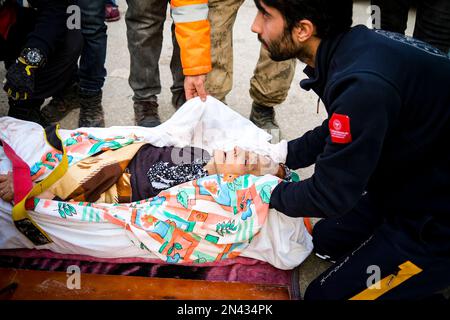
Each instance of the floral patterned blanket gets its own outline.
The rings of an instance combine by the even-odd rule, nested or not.
[[[143,250],[149,251],[166,262],[173,263],[199,263],[214,262],[238,256],[246,248],[261,229],[268,215],[270,195],[280,180],[272,176],[259,177],[248,175],[237,177],[230,177],[219,175],[213,175],[180,185],[162,192],[156,197],[128,204],[96,204],[81,202],[63,202],[35,198],[35,212],[63,219],[87,223],[101,223],[107,221],[126,229],[131,242]]]
[[[301,220],[289,218],[275,211],[269,212],[268,200],[272,191],[280,181],[275,177],[222,177],[212,176],[177,186],[145,201],[118,205],[99,203],[56,201],[37,199],[26,201],[29,217],[54,241],[43,245],[36,245],[19,231],[12,216],[13,207],[0,199],[0,249],[11,250],[23,248],[45,250],[64,255],[81,255],[98,259],[161,259],[175,262],[180,265],[219,260],[223,263],[231,262],[230,257],[239,256],[264,261],[279,269],[290,270],[299,265],[312,252],[312,240]],[[41,125],[8,117],[0,117],[0,136],[28,166],[33,183],[45,181],[66,158],[69,167],[91,156],[110,150],[114,150],[137,143],[148,143],[159,147],[168,146],[183,147],[189,145],[210,151],[234,146],[271,156],[274,161],[284,162],[287,151],[287,144],[285,140],[277,144],[269,144],[270,135],[210,96],[206,104],[197,99],[191,99],[168,120],[157,128],[132,127],[86,128],[59,131],[67,157],[52,147]],[[0,146],[0,174],[12,171],[12,164]]]

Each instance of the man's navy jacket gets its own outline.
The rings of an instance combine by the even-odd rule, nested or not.
[[[426,217],[443,221],[446,226],[450,225],[450,60],[436,49],[421,42],[392,33],[370,30],[364,26],[356,26],[348,32],[331,39],[323,40],[318,49],[315,68],[307,67],[304,72],[310,77],[301,82],[301,87],[307,90],[313,89],[324,102],[329,117],[321,126],[288,143],[287,165],[294,170],[315,164],[315,174],[310,178],[297,183],[282,183],[274,191],[271,198],[271,207],[292,217],[330,217],[342,215],[351,211],[366,192],[371,203],[382,216],[422,220]]]

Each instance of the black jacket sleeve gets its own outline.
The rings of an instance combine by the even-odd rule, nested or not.
[[[315,172],[311,178],[295,183],[283,183],[277,186],[271,196],[271,207],[291,217],[328,217],[337,216],[347,213],[355,207],[366,187],[370,177],[377,165],[385,137],[391,123],[400,109],[401,101],[397,89],[388,82],[374,74],[364,73],[354,73],[331,85],[327,91],[327,101],[332,101],[329,110],[329,118],[335,113],[349,116],[352,142],[345,144],[332,143],[331,136],[327,135],[325,148],[316,161]]]
[[[63,0],[35,0],[33,1],[29,0],[30,4],[32,5],[33,9],[37,10],[37,16],[35,28],[28,36],[26,42],[25,47],[36,48],[40,49],[43,54],[48,58],[50,54],[54,51],[58,43],[64,40],[64,37],[68,29],[67,26],[67,20],[68,16],[66,12],[69,5],[69,1]]]
[[[321,126],[309,131],[299,138],[291,141],[288,144],[288,152],[286,160],[286,165],[291,169],[296,170],[300,168],[304,168],[309,166],[315,163],[317,158],[323,151],[326,144],[326,138],[329,134],[328,125],[328,119],[323,122]]]

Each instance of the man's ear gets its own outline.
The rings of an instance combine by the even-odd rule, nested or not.
[[[305,19],[300,21],[299,21],[293,30],[293,35],[296,40],[302,43],[304,43],[309,40],[309,39],[315,35],[315,27],[313,23],[309,20]]]

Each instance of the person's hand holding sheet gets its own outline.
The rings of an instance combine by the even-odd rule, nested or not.
[[[203,74],[202,75],[190,76],[185,76],[184,87],[185,89],[186,99],[189,100],[198,96],[203,102],[206,101],[207,95],[206,89],[205,88],[206,76],[207,75]]]

